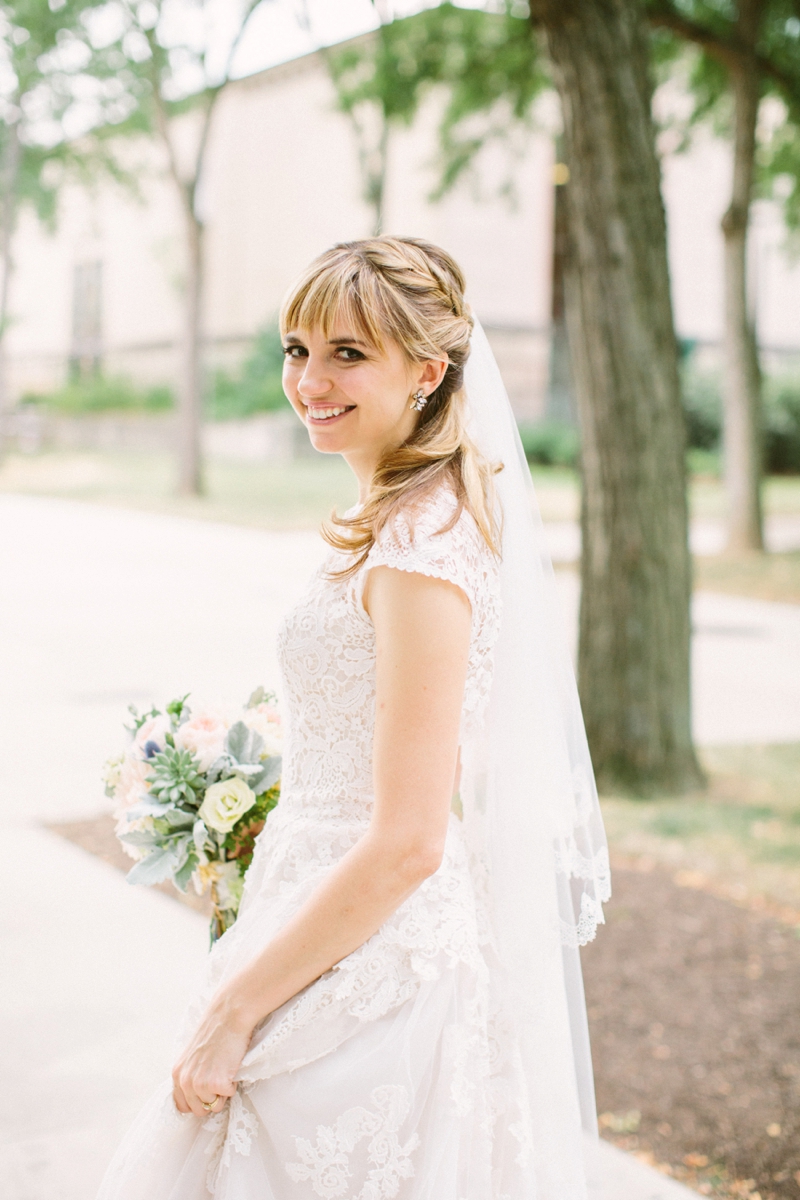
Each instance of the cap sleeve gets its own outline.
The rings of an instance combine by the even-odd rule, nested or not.
[[[457,586],[467,595],[475,616],[481,609],[491,553],[470,514],[463,510],[452,528],[442,530],[453,518],[457,501],[449,492],[439,492],[412,514],[400,511],[384,528],[369,553],[361,572],[361,592],[368,571],[374,567],[381,566],[441,579]]]

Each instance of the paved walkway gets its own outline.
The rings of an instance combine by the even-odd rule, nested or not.
[[[0,998],[4,1035],[0,1061],[0,1176],[5,1200],[91,1200],[111,1149],[150,1090],[169,1071],[173,1031],[205,954],[206,932],[202,918],[158,894],[128,887],[121,875],[41,828],[43,820],[93,815],[105,805],[97,775],[102,760],[118,746],[128,701],[164,700],[192,685],[197,697],[230,704],[243,701],[255,685],[275,680],[274,633],[280,613],[299,592],[322,551],[314,534],[280,534],[37,498],[0,495],[0,832],[4,867],[0,874],[4,983]],[[703,740],[778,740],[800,737],[800,609],[704,595],[696,607],[697,729]],[[607,1200],[680,1200],[686,1190],[606,1146],[602,1151],[611,1182]],[[559,576],[567,628],[574,628],[575,584],[568,572]]]
[[[546,524],[548,548],[554,563],[576,563],[580,557],[581,537],[578,523],[573,521],[553,521]],[[767,517],[765,524],[765,537],[767,548],[774,552],[784,552],[800,549],[800,516],[789,514]],[[692,520],[690,532],[690,542],[693,553],[699,555],[714,555],[725,551],[726,535],[723,520],[710,518],[701,518]]]

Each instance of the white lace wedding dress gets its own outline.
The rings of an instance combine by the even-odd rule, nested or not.
[[[512,1016],[497,1010],[496,965],[482,899],[482,871],[467,846],[460,819],[452,814],[442,865],[365,944],[273,1014],[257,1029],[239,1074],[239,1090],[221,1113],[202,1120],[175,1112],[169,1082],[152,1098],[116,1154],[100,1192],[101,1200],[335,1200],[558,1200],[579,1195],[569,1162],[547,1170],[548,1186],[536,1188],[538,1147]],[[238,921],[211,952],[204,989],[187,1020],[188,1031],[218,984],[262,947],[311,894],[327,870],[364,834],[370,817],[373,790],[371,756],[375,701],[375,642],[373,626],[360,601],[366,572],[378,564],[449,580],[464,590],[472,605],[472,633],[462,719],[462,745],[479,735],[492,679],[492,654],[501,618],[497,566],[470,516],[464,512],[451,530],[437,534],[453,512],[450,493],[440,491],[411,525],[402,516],[386,529],[357,576],[332,582],[321,568],[303,599],[284,621],[278,634],[288,726],[281,800],[259,838]]]

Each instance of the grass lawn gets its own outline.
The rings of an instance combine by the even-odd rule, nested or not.
[[[0,467],[0,492],[24,493],[139,508],[202,519],[223,521],[274,529],[316,528],[335,506],[341,512],[353,504],[356,498],[355,482],[346,464],[337,457],[321,456],[286,464],[265,464],[211,460],[207,465],[205,497],[182,497],[175,494],[175,465],[171,455],[140,452],[105,453],[52,451],[29,456],[12,454]]]
[[[647,865],[648,860],[672,869],[677,883],[710,891],[740,903],[765,909],[795,925],[800,936],[800,744],[706,748],[701,754],[708,777],[708,790],[677,798],[668,796],[646,801],[608,797],[603,799],[603,811],[612,851],[620,862]]]
[[[696,558],[694,564],[694,582],[696,588],[732,593],[772,601],[800,604],[800,550],[785,553],[730,555]]]
[[[213,460],[208,463],[206,498],[188,501],[175,495],[175,463],[171,454],[147,452],[61,451],[9,455],[0,465],[0,491],[62,496],[99,502],[131,504],[175,511],[197,510],[198,515],[223,515],[223,519],[250,521],[296,527],[301,523],[312,524],[334,504],[348,506],[355,495],[348,468],[340,459],[321,455],[283,465]],[[577,474],[567,468],[534,466],[531,470],[544,520],[576,520],[579,514],[580,492]],[[721,517],[724,512],[724,494],[720,480],[710,476],[698,476],[691,482],[690,505],[693,517]],[[770,514],[800,514],[800,477],[775,477],[766,481],[764,510]]]

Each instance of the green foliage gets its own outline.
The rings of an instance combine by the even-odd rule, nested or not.
[[[692,128],[706,121],[719,135],[730,136],[732,112],[729,63],[742,50],[737,25],[738,5],[729,0],[646,0],[653,29],[652,39],[653,57],[658,77],[662,80],[681,62],[694,105],[684,124],[684,145],[688,144]],[[759,129],[756,161],[758,194],[781,200],[789,228],[800,229],[800,16],[796,0],[765,0],[755,47],[762,94],[780,101]]]
[[[264,329],[257,337],[252,351],[238,372],[232,373],[219,369],[212,376],[206,402],[206,412],[211,419],[221,420],[245,417],[261,411],[273,411],[283,408],[287,402],[282,386],[283,354],[282,343],[277,325],[273,324]]]
[[[789,229],[795,234],[800,233],[800,124],[786,119],[759,148],[757,157],[761,192],[782,202],[784,218]]]
[[[721,435],[722,407],[719,377],[714,373],[698,370],[690,357],[683,362],[681,384],[688,448],[706,451],[719,450]]]
[[[580,441],[578,429],[570,423],[548,420],[535,423],[523,423],[518,427],[526,457],[529,463],[547,466],[577,467],[580,453]]]
[[[256,838],[265,824],[268,814],[277,806],[280,795],[280,787],[275,785],[258,796],[255,804],[244,817],[226,837],[223,846],[227,861],[236,860],[243,874],[252,862]]]
[[[769,472],[776,474],[800,474],[800,376],[784,376],[768,378],[764,389],[765,435],[765,456]]]
[[[410,17],[385,24],[361,45],[326,54],[341,110],[352,115],[364,104],[373,105],[386,125],[411,123],[424,97],[437,85],[445,85],[449,94],[440,126],[441,143],[440,172],[436,192],[438,196],[452,186],[487,141],[506,139],[513,127],[527,120],[534,100],[549,81],[530,22],[509,5],[504,13],[490,13],[443,3]]]
[[[3,0],[0,4],[4,74],[0,115],[0,167],[2,171],[3,219],[14,226],[19,205],[29,203],[45,223],[54,224],[59,185],[68,176],[92,177],[100,168],[120,176],[117,166],[94,134],[103,126],[120,120],[129,107],[126,75],[119,70],[121,53],[117,40],[103,45],[93,39],[98,10],[108,7],[104,0]]]
[[[265,744],[261,735],[247,726],[243,721],[238,721],[230,729],[226,737],[225,753],[213,763],[207,773],[207,781],[210,785],[219,779],[237,775],[243,778],[256,795],[271,789],[280,777],[282,759],[278,756],[264,757]]]
[[[800,377],[789,375],[766,376],[763,387],[763,429],[765,470],[771,474],[800,474]],[[720,379],[716,373],[696,369],[690,359],[683,364],[682,393],[687,430],[687,440],[689,448],[705,451],[720,451],[722,435],[722,404]]]
[[[148,778],[150,785],[150,794],[161,804],[187,805],[193,808],[199,807],[206,782],[199,770],[199,762],[191,752],[168,744],[163,750],[152,757],[152,773]]]
[[[171,390],[163,385],[141,390],[124,378],[99,376],[73,382],[55,392],[43,395],[27,394],[22,398],[22,402],[40,404],[52,412],[67,415],[76,415],[106,412],[159,412],[171,409],[175,405]]]

